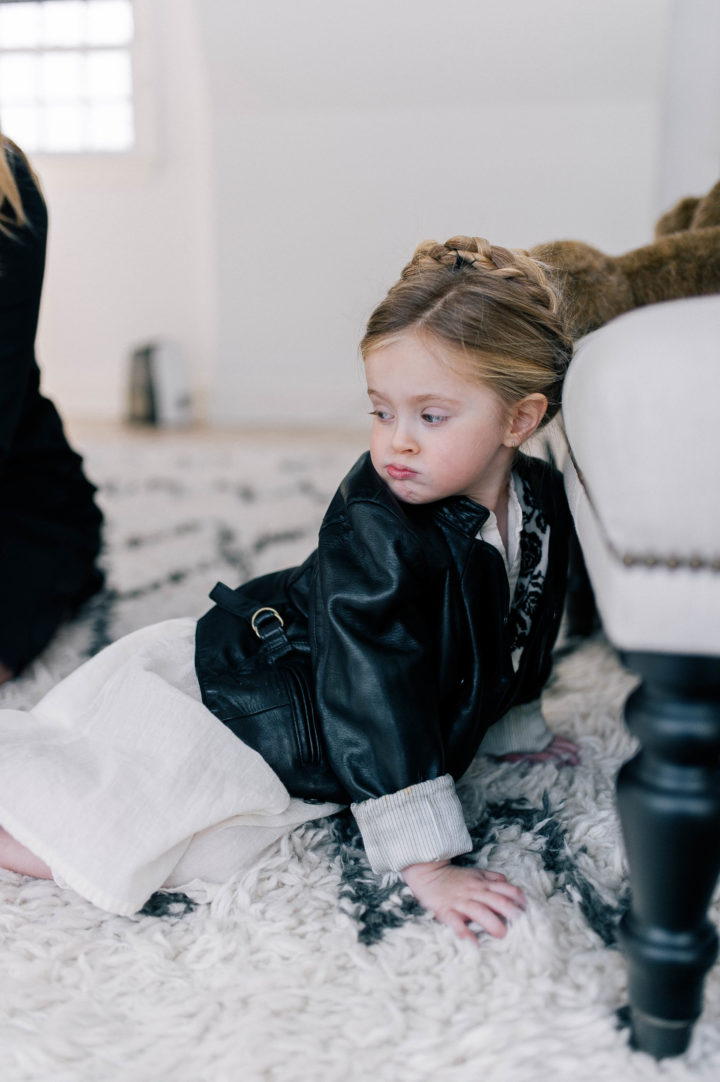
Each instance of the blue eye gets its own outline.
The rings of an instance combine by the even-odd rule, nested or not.
[[[376,417],[380,421],[386,421],[391,419],[391,414],[387,411],[379,409],[375,409],[370,411],[370,415]]]
[[[429,413],[423,413],[422,416],[423,421],[430,425],[437,425],[448,419],[446,415],[441,415]]]

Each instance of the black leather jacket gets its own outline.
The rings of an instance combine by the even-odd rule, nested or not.
[[[512,668],[508,628],[508,583],[501,556],[493,546],[475,538],[489,512],[465,496],[425,505],[400,504],[379,477],[365,453],[342,482],[322,522],[317,549],[301,566],[256,578],[234,591],[222,587],[212,595],[220,602],[197,623],[196,666],[204,703],[275,769],[293,796],[316,801],[362,802],[450,773],[456,779],[466,771],[487,729],[513,705],[537,698],[547,678],[564,601],[569,520],[561,476],[540,460],[519,456],[516,468],[533,493],[550,528],[548,567],[517,673]],[[285,624],[282,630],[272,613],[261,613],[256,622],[269,633],[262,649],[249,620],[263,606],[277,610]]]

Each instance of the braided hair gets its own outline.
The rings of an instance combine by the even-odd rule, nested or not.
[[[560,405],[563,380],[572,354],[572,341],[565,326],[559,295],[545,274],[543,266],[523,251],[490,245],[486,239],[457,236],[442,244],[428,240],[419,246],[394,286],[371,315],[360,347],[363,358],[404,332],[415,331],[445,342],[470,363],[472,376],[493,389],[508,407],[532,393],[543,393],[549,402],[543,424],[556,413]]]

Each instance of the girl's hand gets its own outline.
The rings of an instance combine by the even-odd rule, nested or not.
[[[467,938],[477,941],[477,935],[467,926],[471,923],[476,924],[494,937],[501,938],[506,935],[508,923],[526,908],[525,897],[520,889],[511,885],[501,873],[454,865],[449,860],[410,865],[402,871],[403,878],[421,905],[431,911],[438,921],[451,927],[460,938]]]
[[[560,766],[576,766],[580,764],[580,758],[579,747],[567,737],[555,736],[550,744],[545,749],[536,752],[516,753],[509,753],[499,757],[505,761],[514,763],[525,762],[555,762]]]

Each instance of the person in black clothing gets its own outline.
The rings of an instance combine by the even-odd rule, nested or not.
[[[44,270],[48,213],[34,173],[24,153],[8,139],[0,136],[0,684],[18,673],[46,646],[59,625],[103,585],[103,576],[96,564],[101,542],[102,515],[94,501],[95,488],[84,476],[81,458],[69,446],[56,407],[40,393],[40,376],[34,349]]]

